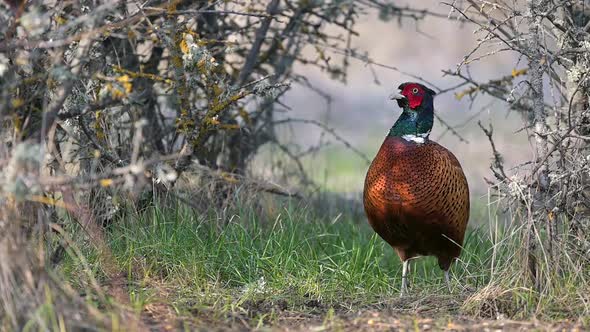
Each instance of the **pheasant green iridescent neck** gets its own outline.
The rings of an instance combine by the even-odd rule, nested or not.
[[[427,138],[432,128],[434,115],[432,109],[424,108],[415,110],[405,107],[402,113],[389,132],[389,136],[401,137],[411,135]]]

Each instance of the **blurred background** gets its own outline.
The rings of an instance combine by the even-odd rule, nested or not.
[[[387,133],[401,112],[396,103],[389,100],[388,96],[403,82],[419,81],[414,75],[441,89],[446,89],[457,84],[459,80],[444,75],[443,70],[454,70],[468,52],[478,44],[478,38],[472,26],[444,17],[428,17],[420,21],[405,20],[403,25],[396,20],[382,20],[375,9],[360,17],[355,29],[360,34],[352,39],[352,47],[365,51],[369,58],[378,64],[371,64],[361,60],[351,60],[346,83],[333,80],[322,70],[298,64],[293,68],[325,95],[295,83],[283,100],[291,109],[281,116],[314,119],[332,128],[352,145],[360,149],[369,159],[373,158]],[[483,96],[473,101],[468,96],[458,99],[457,95],[462,89],[439,94],[435,100],[435,109],[439,116],[457,131],[464,140],[451,133],[447,127],[436,121],[430,137],[453,152],[463,165],[474,198],[487,193],[484,177],[490,177],[491,149],[487,138],[477,124],[480,120],[485,127],[490,122],[494,128],[495,143],[505,159],[507,169],[531,159],[532,151],[527,139],[524,122],[519,114],[510,111],[505,103]],[[281,131],[283,141],[294,141],[308,147],[328,140],[331,145],[305,161],[306,166],[316,180],[332,191],[355,193],[362,191],[364,178],[368,166],[367,162],[335,140],[322,134],[323,130],[313,125],[295,124],[292,130]],[[501,53],[480,62],[476,61],[469,66],[470,72],[482,82],[510,74],[512,70],[524,67],[513,54]],[[400,8],[409,5],[438,12],[445,17],[449,12],[449,7],[434,0],[401,3]],[[330,56],[337,61],[342,57],[339,52],[331,52]],[[310,47],[304,51],[312,54],[316,51]]]

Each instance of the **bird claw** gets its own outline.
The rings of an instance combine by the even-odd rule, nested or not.
[[[452,288],[451,290],[450,280],[449,271],[447,270],[444,272],[446,285],[448,290],[451,295],[452,293]]]
[[[402,277],[402,283],[400,293],[400,298],[404,296],[404,295],[408,293],[407,277]]]

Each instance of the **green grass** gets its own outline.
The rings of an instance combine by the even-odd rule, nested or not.
[[[307,301],[316,300],[328,307],[342,303],[356,303],[364,305],[399,295],[401,264],[391,248],[378,237],[363,220],[355,221],[349,218],[319,219],[308,209],[287,203],[276,215],[263,220],[247,207],[238,208],[229,220],[218,220],[213,213],[204,216],[180,205],[174,208],[151,207],[143,213],[130,216],[113,225],[109,233],[109,243],[118,262],[136,285],[132,300],[141,303],[149,301],[150,292],[141,291],[143,282],[158,280],[160,284],[173,285],[174,291],[182,295],[177,301],[193,302],[193,306],[207,306],[219,304],[239,303],[260,298],[284,299],[293,307]],[[471,230],[466,237],[464,253],[461,260],[452,268],[453,284],[458,291],[467,286],[474,288],[487,282],[489,277],[481,272],[489,263],[488,254],[491,244],[480,230]],[[442,274],[434,258],[421,258],[414,261],[410,282],[412,294],[435,293],[447,294]],[[80,268],[75,260],[70,260],[63,269],[73,277]],[[96,267],[96,256],[86,247],[87,259]]]
[[[307,311],[319,306],[326,316],[332,308],[361,308],[398,299],[401,280],[401,263],[391,248],[372,231],[363,218],[348,216],[319,217],[314,211],[293,201],[285,201],[271,214],[262,214],[259,209],[237,203],[225,219],[220,219],[218,211],[212,210],[199,214],[183,205],[167,207],[151,207],[140,213],[130,213],[109,227],[108,241],[117,263],[128,275],[130,301],[139,313],[148,303],[166,301],[180,314],[189,316],[206,313],[209,318],[222,320],[235,313],[251,310],[253,305],[261,301],[272,306],[253,317],[265,322],[276,320],[274,308],[277,304],[290,310]],[[517,264],[523,245],[519,238],[519,228],[492,222],[468,230],[461,258],[451,268],[453,295],[449,297],[443,281],[443,275],[433,257],[419,258],[412,262],[410,297],[427,299],[443,295],[458,301],[452,311],[487,315],[490,311],[506,313],[508,317],[523,318],[535,315],[553,319],[567,318],[589,311],[584,306],[590,272],[587,267],[564,268],[552,286],[538,292],[526,284],[523,266]],[[86,287],[88,275],[84,273],[82,261],[72,256],[61,267],[63,273],[79,288]],[[101,265],[95,252],[80,240],[79,246],[92,269],[91,276],[101,279]],[[476,207],[475,211],[483,218],[485,207]],[[499,217],[490,213],[491,219]]]

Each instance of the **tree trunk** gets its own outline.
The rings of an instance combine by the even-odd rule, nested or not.
[[[543,57],[540,32],[540,28],[542,23],[542,16],[540,16],[546,6],[545,0],[528,0],[528,23],[529,27],[528,44],[529,54],[528,52],[529,68],[528,72],[532,103],[535,148],[538,171],[538,173],[531,175],[537,179],[530,179],[536,182],[535,191],[533,194],[533,206],[532,215],[527,218],[529,234],[528,245],[528,264],[535,287],[540,289],[539,270],[537,265],[536,250],[536,227],[535,223],[543,222],[547,222],[547,210],[545,197],[550,185],[548,162],[546,157],[549,151],[547,139],[548,134],[547,121],[547,115],[544,104],[543,79]]]

